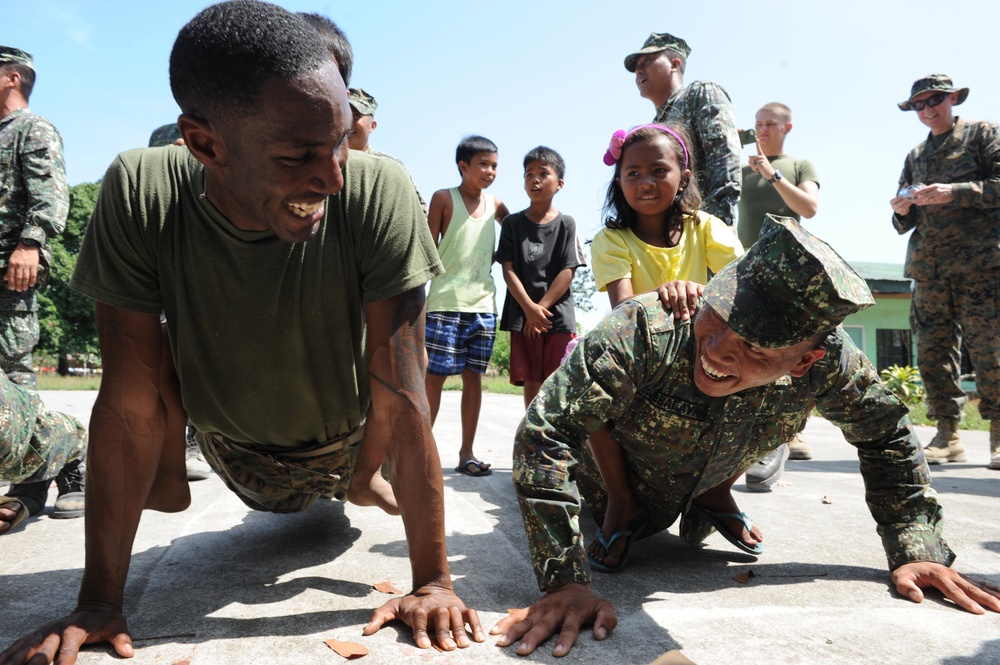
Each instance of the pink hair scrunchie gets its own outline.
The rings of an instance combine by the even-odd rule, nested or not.
[[[679,134],[670,128],[657,123],[650,123],[634,127],[627,132],[621,129],[615,131],[611,138],[608,148],[603,158],[604,164],[608,166],[613,166],[621,157],[623,144],[630,135],[639,130],[645,128],[655,128],[669,134],[677,140],[681,146],[683,150],[685,158],[684,163],[684,168],[687,169],[690,162],[688,149],[685,143]]]
[[[610,140],[609,147],[606,152],[603,159],[605,165],[610,166],[614,165],[620,158],[624,142],[628,135],[624,130],[620,129],[615,131]]]

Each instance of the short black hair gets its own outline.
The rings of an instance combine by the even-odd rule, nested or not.
[[[35,83],[36,74],[33,68],[17,63],[7,63],[0,66],[0,71],[7,73],[17,73],[20,77],[20,92],[26,101],[29,99]]]
[[[468,164],[476,154],[481,152],[492,153],[497,153],[498,149],[495,143],[484,137],[476,135],[470,135],[463,138],[458,145],[456,151],[456,164],[463,161]]]
[[[262,85],[273,79],[290,79],[303,72],[316,71],[330,62],[330,55],[317,32],[300,17],[275,5],[257,0],[230,0],[205,8],[180,30],[170,55],[170,83],[174,98],[184,113],[205,119],[232,119],[241,117],[254,110]]]
[[[565,172],[565,164],[563,158],[554,150],[545,146],[538,146],[527,153],[524,158],[523,162],[523,166],[526,170],[528,165],[531,161],[539,161],[549,165],[554,169],[557,175],[558,179],[563,180]]]
[[[299,16],[319,32],[330,54],[335,60],[346,87],[349,87],[353,66],[353,50],[344,32],[331,20],[327,17],[318,13],[306,12],[298,12]]]

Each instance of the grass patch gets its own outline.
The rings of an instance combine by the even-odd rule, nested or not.
[[[979,402],[979,398],[974,398],[969,400],[966,406],[964,416],[959,425],[959,429],[981,431],[989,431],[991,422],[982,418],[978,408]],[[936,422],[932,421],[927,418],[927,405],[922,400],[919,404],[909,406],[911,421],[917,425],[936,426]]]
[[[523,395],[523,387],[511,385],[508,377],[505,373],[497,376],[490,376],[484,375],[482,378],[482,384],[483,392],[502,394],[506,394]],[[461,390],[462,386],[461,375],[457,375],[446,378],[443,388],[445,390]]]
[[[101,378],[99,375],[91,376],[62,376],[52,373],[46,373],[37,375],[37,384],[38,390],[83,390],[90,391],[99,389],[101,382]]]

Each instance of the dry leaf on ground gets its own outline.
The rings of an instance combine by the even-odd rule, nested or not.
[[[825,504],[832,504],[833,500],[829,497],[825,495],[822,499],[822,503]]]
[[[403,591],[394,586],[394,584],[389,580],[387,580],[374,585],[373,588],[378,591],[385,594],[394,594],[396,595],[403,594]]]
[[[731,578],[738,582],[744,584],[748,583],[750,579],[756,576],[754,572],[750,568],[746,571],[735,575]]]
[[[367,648],[359,644],[351,642],[347,642],[334,639],[324,641],[326,645],[345,659],[354,659],[362,657],[369,653]]]

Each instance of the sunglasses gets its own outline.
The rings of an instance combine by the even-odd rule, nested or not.
[[[921,111],[926,107],[935,107],[942,103],[951,93],[943,92],[932,96],[924,100],[912,102],[911,105],[915,111]]]

